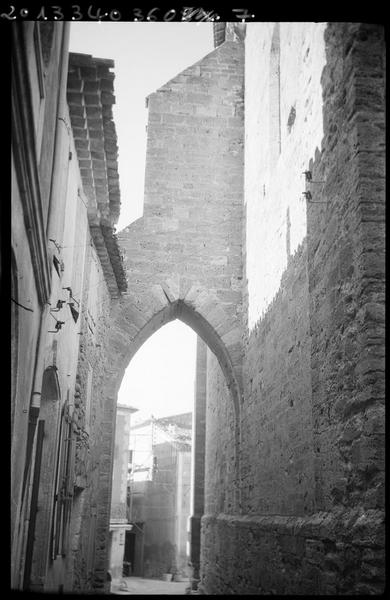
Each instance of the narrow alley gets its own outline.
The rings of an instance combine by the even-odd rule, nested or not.
[[[378,22],[263,22],[239,9],[206,12],[202,9],[170,10],[152,23],[159,9],[153,9],[139,21],[127,21],[119,11],[76,23],[71,6],[66,19],[58,18],[58,7],[42,7],[48,16],[14,8],[15,19],[2,14],[1,26],[9,30],[11,42],[11,237],[10,241],[11,319],[11,552],[10,589],[20,592],[85,595],[382,595],[385,587],[385,27]],[[167,376],[165,345],[146,366],[138,390],[123,394],[126,373],[151,341],[178,323],[192,335],[191,375],[185,379],[190,399],[185,403],[183,383],[175,405],[173,387],[146,392],[146,383]],[[126,218],[136,198],[135,177],[142,175],[142,211],[136,218]],[[179,357],[172,360],[176,384],[183,374],[184,338],[175,338]],[[150,70],[164,74],[146,92],[140,83]],[[132,154],[127,148],[141,122],[143,137]],[[162,67],[174,57],[182,59],[166,77]],[[77,29],[83,46],[74,50],[71,33]],[[130,101],[138,92],[139,113]],[[136,160],[137,154],[145,158],[144,169]]]

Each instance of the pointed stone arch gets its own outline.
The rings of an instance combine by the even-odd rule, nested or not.
[[[222,307],[217,305],[215,295],[205,293],[201,287],[191,288],[184,298],[175,298],[171,288],[166,281],[163,286],[156,284],[137,296],[128,293],[117,305],[106,340],[108,361],[105,397],[115,404],[117,396],[125,371],[133,357],[145,342],[162,327],[175,319],[179,319],[193,329],[215,356],[224,375],[233,409],[234,417],[234,462],[237,481],[241,480],[240,455],[240,410],[242,394],[241,363],[241,331],[236,322]],[[240,509],[240,490],[238,487],[235,494],[236,510]]]
[[[239,482],[240,412],[242,393],[242,362],[244,331],[243,314],[243,245],[242,230],[244,222],[243,188],[244,178],[244,120],[243,107],[244,85],[244,48],[241,42],[226,41],[212,52],[168,82],[148,97],[149,118],[148,123],[143,216],[118,233],[118,240],[123,256],[128,282],[128,292],[123,293],[112,313],[106,337],[107,362],[104,393],[108,403],[115,404],[119,387],[128,364],[142,344],[163,325],[177,318],[191,327],[215,355],[223,372],[234,409],[235,470]]]
[[[112,373],[111,383],[114,394],[118,392],[125,370],[133,357],[146,340],[164,325],[176,319],[180,320],[193,329],[204,341],[217,358],[225,377],[234,407],[236,418],[239,421],[241,389],[241,375],[238,367],[234,365],[231,355],[229,346],[236,350],[233,344],[225,343],[237,340],[233,333],[236,329],[229,329],[229,324],[222,308],[209,310],[213,317],[217,316],[221,319],[225,318],[225,322],[218,320],[218,325],[209,320],[198,308],[182,299],[171,301],[166,296],[166,302],[153,313],[148,310],[142,312],[133,305],[127,306],[122,304],[109,337],[109,346],[112,351],[111,356],[118,355],[116,369]],[[222,336],[218,333],[226,330],[226,334]],[[118,354],[118,350],[121,345],[123,350]],[[240,333],[236,331],[236,337]],[[138,318],[134,318],[136,314]]]

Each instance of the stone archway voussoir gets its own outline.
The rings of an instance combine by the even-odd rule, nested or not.
[[[171,301],[164,291],[164,290],[161,284],[155,284],[150,287],[150,294],[149,298],[152,303],[152,309],[151,314],[155,314],[161,311],[169,305]]]
[[[211,308],[209,304],[205,307],[206,309],[205,311],[203,306],[199,307],[199,311],[210,324],[220,337],[221,333],[228,324],[232,323],[231,319],[225,312],[221,306],[214,304],[214,307]]]
[[[127,321],[140,330],[144,326],[145,326],[149,319],[149,315],[147,314],[137,306],[131,303],[124,301],[122,304],[122,314],[117,316],[117,321],[120,322],[122,318]]]
[[[232,329],[231,329],[221,337],[222,340],[224,344],[227,348],[233,344],[238,343],[240,343],[242,338],[242,332],[241,328],[236,326]]]
[[[242,361],[242,345],[240,342],[236,342],[231,344],[226,347],[233,365],[241,365]]]
[[[167,296],[170,302],[174,302],[180,300],[180,277],[176,276],[175,278],[168,278],[160,285]]]
[[[198,285],[192,285],[187,293],[184,298],[185,303],[189,306],[191,306],[194,310],[198,311],[200,306],[206,303],[206,300],[210,299],[210,293],[203,288],[202,286]]]

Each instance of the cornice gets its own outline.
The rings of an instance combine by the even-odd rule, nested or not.
[[[116,298],[127,289],[127,280],[119,245],[113,226],[119,218],[120,204],[120,192],[117,156],[118,152],[117,137],[112,108],[115,101],[113,90],[114,73],[109,70],[114,66],[113,60],[97,58],[84,54],[70,53],[67,92],[69,111],[84,193],[88,200],[88,216],[90,229],[103,270],[111,297]]]

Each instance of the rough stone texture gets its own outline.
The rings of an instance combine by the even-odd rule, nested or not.
[[[310,513],[314,507],[314,474],[313,429],[311,409],[311,386],[309,316],[306,243],[302,245],[294,256],[290,258],[288,267],[282,276],[281,287],[263,318],[259,321],[248,339],[244,364],[245,396],[242,413],[241,428],[246,433],[242,436],[241,507],[245,514],[277,514],[281,515]]]
[[[384,532],[383,511],[370,509],[359,516],[359,511],[343,511],[336,513],[319,512],[309,517],[277,516],[236,516],[231,515],[205,516],[202,521],[202,546],[214,550],[204,554],[202,570],[206,575],[200,588],[208,595],[212,589],[216,595],[233,594],[246,594],[250,595],[265,594],[307,595],[312,594],[380,594],[384,587]]]
[[[214,355],[208,350],[207,357],[206,444],[205,451],[205,487],[204,508],[205,514],[217,514],[222,513],[231,514],[238,510],[239,502],[239,478],[240,474],[236,468],[235,425],[235,415],[231,404],[225,378]],[[245,464],[241,464],[241,473],[245,468]]]
[[[207,367],[207,345],[198,336],[197,340],[196,373],[194,396],[195,396],[192,427],[193,434],[192,453],[192,472],[191,476],[192,488],[190,527],[190,561],[192,570],[191,585],[192,589],[197,589],[199,580],[200,560],[200,553],[201,549],[200,544],[201,518],[204,512],[205,468],[205,449],[206,427]]]
[[[242,319],[241,296],[242,270],[241,243],[243,173],[243,48],[241,43],[228,42],[163,86],[148,98],[149,113],[144,216],[119,233],[119,241],[127,256],[126,265],[129,289],[120,302],[109,336],[112,375],[106,390],[117,390],[128,362],[144,341],[166,322],[178,317],[194,328],[216,355],[226,377],[235,414],[236,456],[238,461],[238,431],[237,426],[241,392],[241,325]]]
[[[319,509],[328,510],[333,506],[362,506],[367,509],[384,508],[384,232],[384,53],[381,27],[355,24],[351,26],[330,26],[327,32],[327,66],[323,74],[325,139],[323,155],[313,164],[313,178],[327,181],[320,197],[327,205],[314,205],[309,211],[309,278],[312,345],[313,410],[316,455],[316,502]],[[343,58],[343,70],[340,69],[340,54]]]
[[[113,269],[105,280],[110,251],[121,273],[117,243],[96,211],[95,246],[87,241],[86,207],[77,173],[67,188],[64,166],[76,169],[65,129],[58,128],[60,159],[56,182],[56,237],[65,269],[51,291],[54,304],[65,282],[82,295],[81,332],[77,332],[73,322],[58,336],[58,345],[44,335],[39,369],[57,364],[61,394],[74,400],[73,420],[76,443],[70,554],[56,565],[66,570],[65,591],[108,592],[106,579],[116,396],[127,363],[146,339],[167,322],[178,317],[191,326],[208,346],[207,369],[200,365],[198,384],[207,389],[205,503],[201,532],[201,590],[209,594],[379,594],[384,590],[384,45],[381,26],[353,23],[263,23],[247,25],[245,48],[245,131],[243,114],[244,84],[242,29],[226,28],[223,45],[150,95],[144,216],[119,234],[119,243],[127,253],[128,292],[112,305]],[[22,246],[30,216],[14,161],[13,174],[15,209],[13,225],[14,260],[34,264],[39,236],[29,238],[29,253]],[[26,429],[25,399],[16,385],[13,457]],[[37,306],[45,296],[44,265],[40,265],[43,280],[28,273],[19,290],[30,293]],[[44,528],[37,532],[33,576],[38,590],[45,582],[39,564]],[[13,518],[19,509],[21,522],[30,515],[18,505],[23,462],[17,462]],[[88,104],[95,106],[95,76],[87,69],[83,77]],[[34,82],[30,106],[34,124],[39,124],[39,82]],[[34,367],[30,361],[20,383],[31,391]],[[26,330],[26,342],[37,343],[38,325],[35,319]],[[76,238],[85,240],[84,251],[64,248]],[[48,590],[64,577],[52,567]],[[23,554],[23,534],[13,555]],[[68,207],[73,210],[66,220],[60,218]],[[313,178],[305,182],[302,171],[309,171]],[[87,130],[94,132],[93,114]],[[46,312],[42,321],[45,328],[50,315]],[[30,359],[22,348],[18,357]]]
[[[207,514],[202,519],[201,589],[208,594],[348,594],[382,593],[384,588],[384,430],[383,344],[384,220],[384,61],[383,30],[379,26],[360,24],[281,24],[277,35],[276,24],[259,24],[257,34],[247,25],[246,134],[246,259],[248,323],[243,362],[244,399],[241,409],[241,514],[221,514],[221,487],[206,477]],[[221,376],[208,373],[207,449],[208,472],[221,473],[227,453],[215,451],[214,437],[218,430],[221,449],[233,439],[228,418],[223,413],[222,395],[215,396]],[[268,145],[280,139],[280,155],[268,160],[263,128],[270,90],[266,64],[256,68],[276,47],[279,38],[279,70],[269,74],[280,78],[280,131],[277,120],[269,119]],[[301,190],[311,191],[313,202],[302,202]],[[252,93],[258,84],[263,95],[258,109],[255,105],[259,96]],[[312,171],[312,184],[301,177],[304,170]],[[322,99],[315,90],[321,76]],[[299,60],[295,70],[290,63]]]
[[[239,480],[239,416],[242,388],[241,368],[242,364],[242,312],[241,297],[242,275],[243,131],[243,44],[229,41],[163,86],[148,98],[149,113],[144,216],[118,234],[119,242],[127,257],[125,264],[130,289],[119,302],[107,340],[111,359],[107,366],[109,376],[105,384],[106,396],[114,397],[127,365],[142,343],[160,327],[174,318],[180,318],[194,329],[216,356],[226,381],[223,385],[233,432],[231,450],[230,477]],[[238,495],[233,493],[229,505],[238,504]]]

